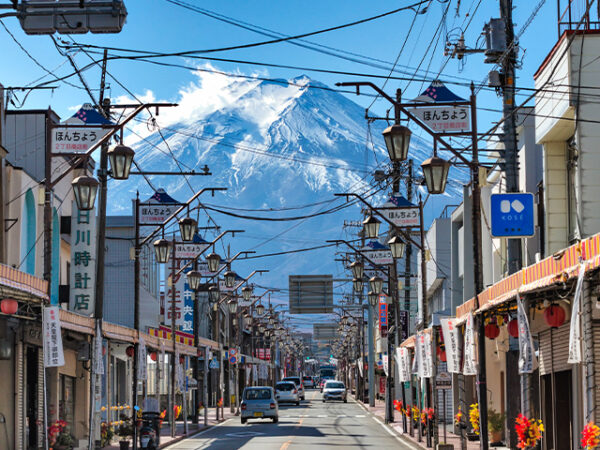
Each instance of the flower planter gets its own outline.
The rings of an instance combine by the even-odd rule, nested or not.
[[[453,444],[441,443],[439,443],[436,448],[436,450],[454,450],[454,448]]]
[[[467,432],[467,440],[472,441],[478,441],[479,439],[479,435],[475,433],[469,432]]]
[[[121,440],[120,442],[119,440],[120,450],[128,450],[129,448],[130,442],[127,440]]]

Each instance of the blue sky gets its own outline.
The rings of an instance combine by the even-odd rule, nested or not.
[[[74,39],[80,43],[167,52],[197,49],[207,49],[262,41],[270,38],[218,21],[163,0],[130,0],[126,2],[129,13],[123,32],[116,35],[74,35]],[[497,0],[460,1],[457,14],[457,0],[453,0],[448,4],[432,0],[426,13],[417,15],[412,31],[399,60],[400,65],[409,72],[418,66],[423,57],[422,69],[430,69],[432,77],[445,67],[439,78],[481,83],[491,66],[483,64],[483,55],[469,55],[461,71],[455,59],[444,65],[443,47],[447,33],[455,35],[464,29],[467,43],[473,47],[480,36],[484,22],[499,15]],[[331,0],[318,2],[244,1],[233,2],[188,0],[189,3],[232,18],[290,35],[326,28],[386,12],[413,3],[406,0],[373,2]],[[394,62],[416,13],[408,10],[364,24],[307,38],[312,42],[384,61]],[[255,48],[214,53],[209,56],[381,75],[387,75],[389,71],[340,59],[286,43],[280,43]],[[152,91],[157,99],[178,101],[180,90],[196,80],[196,76],[188,70],[160,67],[141,62],[111,61],[108,70],[137,95]],[[518,86],[533,86],[532,75],[557,39],[554,4],[546,3],[521,38],[521,46],[524,50],[523,67],[518,74]],[[44,75],[44,71],[31,61],[4,30],[0,27],[0,51],[4,62],[0,68],[0,81],[6,86],[26,85]],[[72,72],[70,65],[56,50],[48,36],[28,36],[23,33],[16,18],[6,18],[4,23],[24,47],[45,67],[60,76]],[[45,108],[50,105],[64,118],[71,114],[69,108],[89,100],[84,91],[59,83],[51,83],[60,87],[55,92],[37,91],[27,97],[24,108]],[[215,67],[228,72],[256,73],[279,78],[292,78],[304,73],[331,86],[338,81],[350,81],[365,78],[317,73],[306,70],[268,68],[232,63],[212,63]],[[398,87],[405,91],[404,98],[414,98],[423,88],[423,83],[391,80],[385,89],[392,94]],[[535,8],[534,2],[519,2],[514,12],[517,32]],[[477,103],[492,109],[501,109],[500,99],[491,91],[482,91]],[[496,113],[480,111],[480,130],[489,127],[500,115]],[[87,81],[93,88],[99,85],[99,70],[93,69],[83,73]],[[126,92],[109,78],[111,96],[116,97]],[[373,107],[376,114],[384,114],[389,105],[380,100]],[[203,63],[174,57],[164,61],[194,65]],[[80,52],[74,56],[79,66],[88,64],[90,59]],[[446,8],[448,12],[441,26],[439,43],[433,38]],[[467,96],[469,92],[464,86],[448,86],[460,95]],[[368,97],[348,96],[366,106],[372,103]],[[79,80],[74,76],[70,81],[79,85]],[[24,93],[17,93],[19,100],[23,100]],[[424,58],[428,45],[433,41],[429,51]]]

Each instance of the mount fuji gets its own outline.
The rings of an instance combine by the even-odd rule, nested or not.
[[[178,201],[185,201],[196,191],[204,187],[225,187],[228,191],[200,197],[208,213],[223,229],[242,229],[246,232],[227,240],[231,249],[219,243],[216,250],[222,254],[251,249],[262,255],[324,245],[327,239],[353,239],[357,229],[344,228],[344,220],[356,220],[361,217],[359,204],[346,206],[344,198],[333,196],[341,191],[366,194],[375,205],[383,204],[389,191],[373,182],[373,172],[377,169],[388,169],[389,161],[381,134],[386,124],[377,121],[368,126],[363,108],[340,93],[306,76],[285,80],[261,80],[249,77],[230,78],[215,74],[200,73],[199,80],[180,90],[177,100],[179,107],[163,109],[156,123],[150,120],[140,121],[131,128],[126,141],[136,150],[136,161],[141,171],[201,171],[206,164],[213,176],[165,176],[131,177],[126,181],[112,181],[109,190],[109,214],[131,214],[131,198],[139,191],[141,200],[149,198],[155,189],[161,188]],[[335,261],[335,252],[346,248],[329,247],[309,251],[235,261],[234,268],[243,277],[255,269],[269,269],[269,273],[252,278],[252,282],[265,287],[282,288],[274,297],[287,303],[287,277],[291,274],[333,274],[334,278],[349,278]],[[462,196],[462,182],[467,176],[452,169],[446,195],[428,199],[426,211],[427,223],[439,215],[445,205],[459,203]],[[420,163],[431,155],[431,146],[414,132],[410,151],[417,173]],[[351,283],[336,283],[336,300],[345,291],[350,292]],[[199,226],[213,225],[202,211],[199,215]],[[212,231],[204,239],[212,241]]]

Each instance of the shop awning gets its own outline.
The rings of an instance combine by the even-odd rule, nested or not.
[[[4,298],[10,297],[16,300],[29,301],[36,299],[42,301],[49,301],[48,290],[48,283],[47,281],[3,264],[0,264],[0,295]]]
[[[594,270],[600,267],[600,233],[599,233],[550,256],[539,262],[531,265],[501,280],[485,290],[477,296],[479,300],[479,307],[475,312],[476,298],[471,299],[456,308],[456,316],[458,320],[464,322],[469,311],[473,311],[477,314],[487,311],[514,299],[518,293],[525,294],[565,282],[578,276],[580,261],[585,262],[585,272]]]

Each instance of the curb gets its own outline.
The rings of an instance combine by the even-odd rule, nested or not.
[[[182,441],[189,438],[192,438],[216,426],[218,426],[227,421],[232,419],[234,417],[229,417],[229,418],[221,420],[217,423],[210,425],[205,426],[202,428],[197,430],[190,434],[183,435],[163,444],[159,445],[158,449],[160,450],[165,449]]]
[[[353,401],[367,413],[374,420],[380,424],[389,432],[395,436],[399,439],[410,448],[416,450],[428,450],[428,449],[417,444],[410,439],[405,436],[397,431],[394,427],[387,424],[382,420],[375,414],[368,409],[362,402],[357,400],[353,395],[352,397]]]

